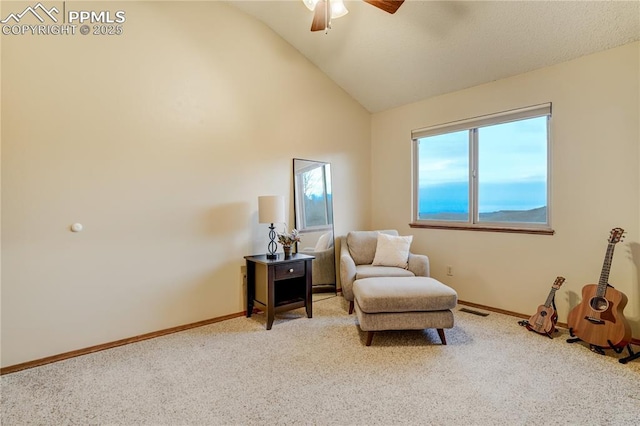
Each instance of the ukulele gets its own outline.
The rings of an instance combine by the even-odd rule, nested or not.
[[[582,301],[569,312],[568,323],[570,334],[577,337],[593,346],[601,348],[621,348],[629,344],[631,340],[631,327],[623,315],[623,310],[628,300],[625,295],[608,284],[608,280],[615,244],[621,241],[624,232],[623,228],[615,228],[611,230],[599,283],[585,285],[582,290]]]
[[[544,305],[539,306],[536,313],[531,317],[526,325],[526,328],[531,331],[546,335],[551,338],[550,333],[557,331],[555,327],[557,323],[558,317],[557,313],[555,309],[555,304],[553,303],[556,291],[561,287],[565,280],[565,277],[558,276],[553,284],[548,296]]]

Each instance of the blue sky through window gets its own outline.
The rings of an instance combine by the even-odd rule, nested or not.
[[[527,210],[546,206],[547,196],[547,116],[533,118],[478,128],[478,208],[480,213],[493,212],[503,210]],[[469,130],[456,132],[422,138],[418,149],[419,161],[419,213],[469,213]]]

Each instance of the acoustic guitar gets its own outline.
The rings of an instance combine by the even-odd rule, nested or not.
[[[615,349],[627,346],[631,340],[631,327],[623,315],[623,310],[628,300],[625,295],[608,284],[609,274],[615,245],[622,240],[624,232],[623,228],[615,228],[611,231],[599,283],[584,285],[582,292],[582,301],[569,312],[568,319],[569,333],[594,346]]]
[[[554,282],[547,298],[545,304],[539,306],[535,314],[531,316],[526,326],[527,329],[538,333],[546,335],[551,338],[550,333],[556,331],[555,325],[557,324],[558,316],[553,303],[556,291],[561,287],[565,280],[565,277],[558,276]]]

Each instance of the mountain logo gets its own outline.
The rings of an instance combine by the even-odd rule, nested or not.
[[[53,7],[49,10],[39,2],[34,6],[29,6],[22,12],[17,14],[13,13],[9,14],[5,19],[0,21],[0,23],[5,24],[12,20],[16,22],[14,23],[19,23],[22,18],[26,15],[31,14],[37,18],[41,23],[46,22],[42,15],[47,16],[57,24],[58,20],[54,13],[57,15],[60,11],[55,7]]]

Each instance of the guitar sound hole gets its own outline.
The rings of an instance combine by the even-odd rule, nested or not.
[[[605,298],[596,296],[591,299],[590,304],[591,308],[596,311],[601,312],[602,312],[606,311],[609,305],[609,303]]]
[[[547,313],[546,311],[542,311],[541,313],[540,311],[540,315],[543,317],[546,317]]]

